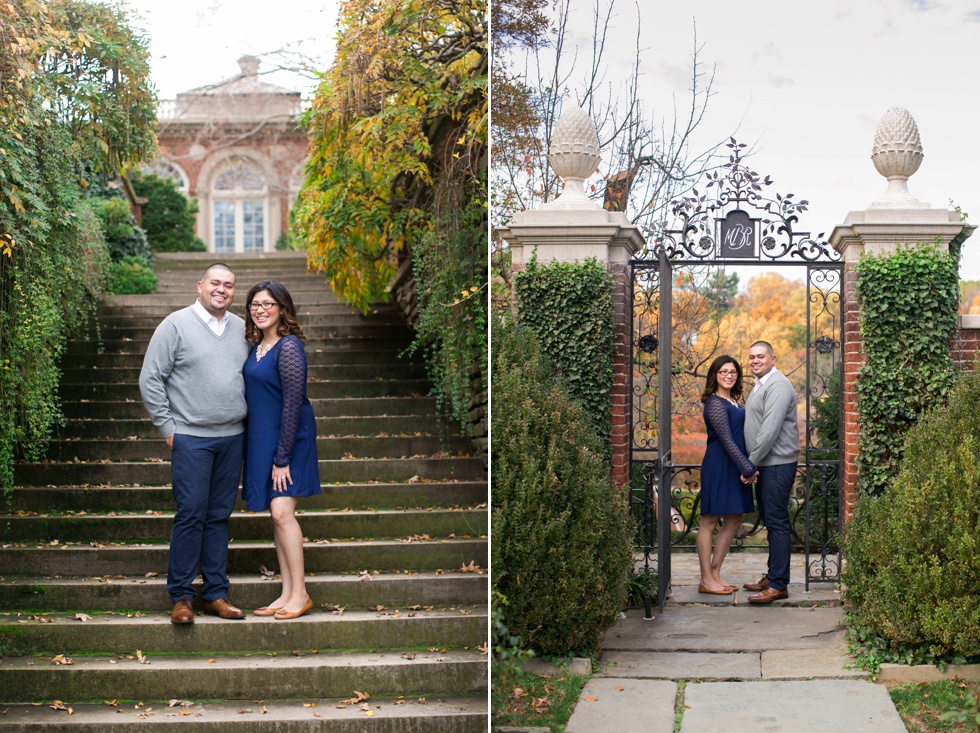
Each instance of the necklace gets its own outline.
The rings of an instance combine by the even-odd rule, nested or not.
[[[256,361],[260,361],[275,345],[279,339],[277,339],[271,343],[267,345],[264,342],[259,344],[256,349]]]

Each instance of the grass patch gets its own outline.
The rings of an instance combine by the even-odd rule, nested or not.
[[[556,676],[540,675],[524,672],[517,676],[516,683],[507,698],[504,710],[499,712],[495,724],[502,726],[533,727],[546,727],[553,733],[563,733],[570,717],[589,676],[562,672]]]
[[[685,694],[687,681],[680,679],[677,683],[677,690],[675,698],[675,706],[674,733],[680,733],[685,706]]]
[[[942,720],[943,714],[967,708],[967,693],[977,693],[976,686],[971,690],[970,686],[961,681],[943,680],[931,683],[911,683],[890,688],[890,694],[901,717],[910,733],[934,733],[940,731],[948,731],[956,733],[971,733],[980,729],[976,724],[971,725],[967,723]]]

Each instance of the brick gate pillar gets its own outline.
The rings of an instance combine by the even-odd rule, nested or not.
[[[947,251],[951,241],[963,242],[975,228],[963,224],[958,213],[944,208],[933,208],[928,204],[912,197],[908,190],[907,180],[917,169],[923,156],[918,129],[910,114],[902,108],[893,108],[883,116],[876,131],[872,157],[875,167],[890,182],[886,194],[863,211],[850,211],[842,225],[836,227],[830,237],[831,244],[842,254],[845,265],[842,288],[842,306],[844,339],[842,400],[843,418],[843,471],[842,484],[845,522],[852,519],[857,490],[858,419],[856,385],[858,372],[865,360],[861,340],[861,306],[857,294],[857,274],[854,269],[863,252],[881,256],[894,253],[900,246],[922,242],[938,242],[940,249]]]
[[[629,388],[632,340],[630,332],[631,312],[630,259],[643,247],[645,240],[637,227],[630,222],[624,213],[604,210],[584,194],[584,181],[594,173],[599,162],[598,140],[595,125],[583,109],[573,108],[564,113],[556,126],[548,158],[552,166],[565,183],[563,192],[558,198],[535,209],[517,213],[507,226],[495,229],[511,250],[513,268],[516,272],[535,254],[538,263],[544,265],[554,262],[580,262],[592,258],[606,265],[615,282],[613,294],[615,326],[612,362],[614,377],[611,396],[612,477],[616,486],[622,488],[628,484],[631,411]]]

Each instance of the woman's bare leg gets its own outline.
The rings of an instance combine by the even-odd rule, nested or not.
[[[742,514],[727,514],[722,517],[723,521],[722,526],[718,533],[714,546],[714,550],[712,554],[710,567],[713,581],[721,585],[731,585],[721,578],[721,568],[723,563],[742,521]]]
[[[287,496],[273,498],[270,511],[274,522],[277,552],[280,559],[280,568],[283,579],[283,609],[288,612],[298,612],[306,602],[307,592],[305,585],[305,576],[303,552],[303,535],[295,516],[296,498]],[[289,586],[287,593],[287,577]]]
[[[701,514],[696,540],[696,545],[701,575],[701,584],[711,590],[724,590],[724,584],[720,584],[714,579],[711,567],[712,559],[712,539],[719,517],[715,515],[705,515]]]

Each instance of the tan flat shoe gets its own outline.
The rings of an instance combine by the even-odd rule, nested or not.
[[[287,612],[285,608],[281,608],[275,612],[274,617],[278,620],[286,620],[301,617],[313,609],[313,602],[308,595],[306,601],[301,609],[296,612]]]
[[[265,606],[255,609],[253,613],[257,616],[274,616],[283,606]]]
[[[729,595],[733,593],[733,590],[728,585],[723,589],[713,590],[702,584],[699,584],[698,589],[698,593],[721,595]]]

